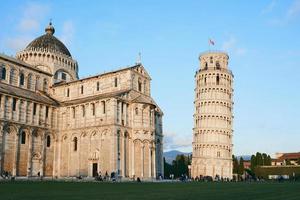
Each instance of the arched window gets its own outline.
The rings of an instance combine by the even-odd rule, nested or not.
[[[9,84],[14,84],[15,82],[15,71],[16,71],[13,67],[10,71],[10,75]]]
[[[48,135],[46,141],[46,146],[49,147],[51,146],[51,140],[50,135]]]
[[[219,85],[220,80],[219,75],[220,74],[217,74],[216,79],[216,84]]]
[[[105,114],[106,110],[106,108],[105,101],[102,101],[102,106],[103,114]]]
[[[43,91],[45,91],[46,92],[48,88],[48,83],[47,79],[44,79],[43,84]]]
[[[138,81],[138,91],[141,92],[142,92],[142,84],[140,78]]]
[[[74,145],[73,147],[74,151],[77,151],[78,142],[77,137],[74,137],[73,141]]]
[[[35,90],[39,90],[40,88],[40,80],[39,79],[41,78],[37,77],[36,77]]]
[[[203,69],[207,70],[208,66],[208,64],[209,63],[205,62],[205,68]]]
[[[100,89],[100,82],[98,80],[97,85],[97,91],[101,90]]]
[[[217,60],[216,65],[216,69],[220,69],[220,64]]]
[[[143,88],[145,94],[146,92],[146,80],[144,80],[144,84],[143,87],[144,89]]]
[[[82,117],[85,117],[85,107],[86,106],[82,105]]]
[[[135,110],[135,114],[138,115],[138,108],[136,106]]]
[[[2,80],[6,80],[6,69],[3,65],[1,71],[1,78]]]
[[[32,89],[32,74],[29,74],[27,78],[27,89]]]
[[[24,74],[22,73],[20,73],[19,80],[19,85],[22,86],[24,85]]]
[[[94,117],[95,113],[95,105],[96,104],[92,103],[92,114]]]
[[[67,87],[67,97],[69,97],[70,91],[69,87],[68,89]]]
[[[76,115],[76,112],[75,107],[72,107],[73,117],[74,119]]]
[[[26,133],[23,131],[22,130],[21,137],[21,144],[26,144]]]
[[[81,94],[83,94],[83,89],[84,89],[82,84],[81,87]]]
[[[116,77],[114,80],[115,87],[119,86],[118,85],[118,79]]]
[[[204,85],[206,85],[207,81],[206,76],[204,79]]]
[[[210,57],[210,63],[213,63],[213,57]]]
[[[16,102],[17,102],[16,98],[13,98],[12,105],[12,110],[15,111],[16,111]]]

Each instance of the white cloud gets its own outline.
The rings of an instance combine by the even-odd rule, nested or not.
[[[291,5],[287,8],[282,16],[273,18],[274,19],[270,19],[268,22],[270,25],[281,26],[288,24],[288,23],[296,18],[300,15],[300,0],[294,0]]]
[[[167,150],[172,150],[186,148],[191,148],[192,144],[192,134],[188,135],[189,136],[184,135],[180,135],[173,132],[167,132],[169,133],[164,133],[164,149]]]
[[[295,0],[292,4],[287,11],[287,15],[286,13],[288,19],[294,18],[295,17],[299,15],[300,13],[300,0]]]
[[[245,48],[241,47],[238,46],[237,40],[234,36],[230,36],[229,39],[224,42],[222,46],[222,50],[224,50],[224,51],[233,53],[239,56],[245,55],[244,54],[248,51]]]
[[[69,45],[72,43],[73,38],[75,30],[74,25],[72,21],[65,21],[63,24],[63,26],[62,33],[60,38],[62,42],[68,46]]]
[[[37,3],[30,2],[24,6],[22,15],[21,19],[18,24],[17,27],[19,30],[19,31],[26,32],[31,31],[35,31],[39,30],[40,26],[40,21],[49,13],[50,7],[49,5]]]
[[[18,37],[10,38],[7,38],[5,41],[5,45],[10,49],[16,52],[17,52],[25,48],[29,43],[32,39],[32,37],[22,36]]]
[[[21,5],[21,11],[20,15],[15,15],[19,17],[18,21],[13,28],[16,29],[16,34],[7,37],[7,38],[3,39],[3,41],[6,47],[7,48],[15,52],[19,51],[25,48],[28,43],[34,38],[37,31],[40,31],[41,27],[41,23],[45,18],[48,14],[50,10],[50,6],[48,4],[44,4],[35,2],[32,2],[28,3],[24,4],[26,5]]]
[[[276,0],[272,0],[266,7],[262,9],[261,14],[264,14],[271,13],[274,9],[277,3],[277,1]]]

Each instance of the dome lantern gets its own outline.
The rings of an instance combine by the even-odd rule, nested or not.
[[[53,35],[55,32],[55,30],[53,26],[52,27],[52,22],[50,21],[48,26],[45,28],[45,32],[48,34],[49,34]]]

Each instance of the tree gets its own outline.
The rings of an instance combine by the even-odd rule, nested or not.
[[[268,161],[268,157],[266,153],[262,153],[262,165],[265,166],[266,166]]]
[[[166,162],[165,158],[165,156],[163,160],[164,162],[164,174],[165,178],[169,178],[171,176],[169,175],[173,173],[172,170],[173,172],[172,165]]]
[[[242,157],[240,157],[239,166],[238,170],[238,174],[243,175],[244,173],[244,161]]]
[[[233,156],[232,160],[233,158],[233,172],[234,174],[238,174],[239,166],[239,165],[237,157],[236,158],[233,154],[232,158]]]
[[[262,166],[263,165],[263,161],[262,154],[259,152],[257,152],[256,155],[256,166]]]
[[[256,156],[254,155],[252,155],[251,158],[251,169],[253,172],[255,168],[257,165]]]
[[[273,165],[272,164],[272,160],[269,154],[267,157],[267,161],[266,165],[269,166]]]

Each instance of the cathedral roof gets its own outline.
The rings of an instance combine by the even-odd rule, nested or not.
[[[44,49],[50,52],[55,53],[59,53],[72,57],[69,51],[65,45],[58,39],[54,36],[55,30],[51,22],[50,22],[48,26],[45,29],[45,34],[37,38],[30,43],[25,49],[26,50],[40,50]]]
[[[33,101],[51,105],[58,105],[58,102],[53,99],[45,94],[41,92],[35,92],[17,87],[4,83],[3,82],[0,86],[0,93],[3,93],[15,96],[24,98],[25,99],[29,99]]]

